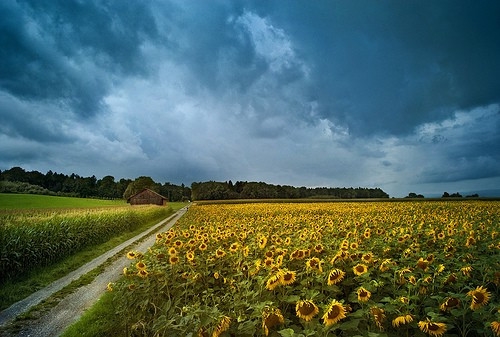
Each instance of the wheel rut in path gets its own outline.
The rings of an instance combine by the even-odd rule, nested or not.
[[[17,336],[30,337],[46,337],[59,336],[68,326],[77,321],[82,314],[95,303],[106,290],[107,284],[116,280],[122,275],[123,268],[130,265],[130,260],[123,256],[117,259],[105,268],[104,272],[99,275],[89,284],[81,287],[64,298],[55,306],[21,330]],[[135,251],[144,252],[155,243],[156,233],[168,230],[187,211],[188,207],[184,207],[171,216],[133,238],[125,242],[51,284],[8,308],[0,312],[0,327],[7,326],[18,316],[49,297],[83,275],[98,267],[127,247],[138,241],[142,241],[130,249]]]

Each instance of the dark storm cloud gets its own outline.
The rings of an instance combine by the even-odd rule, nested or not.
[[[155,180],[175,183],[212,180],[256,180],[279,184],[317,186],[377,186],[401,197],[430,184],[462,184],[464,180],[492,184],[499,183],[500,87],[500,3],[492,1],[311,1],[112,1],[27,1],[0,1],[0,169],[27,164],[26,169],[73,171],[81,175],[152,176]]]
[[[141,44],[146,39],[153,39],[157,37],[155,22],[149,7],[140,2],[62,1],[5,1],[0,4],[1,17],[0,25],[0,88],[16,96],[29,100],[51,100],[64,102],[77,113],[84,116],[95,115],[102,107],[102,98],[109,88],[114,75],[146,73],[148,69],[141,59]]]
[[[500,3],[496,1],[438,1],[376,1],[350,1],[317,1],[304,6],[298,1],[283,3],[268,2],[266,11],[292,35],[305,58],[316,64],[312,69],[315,85],[313,92],[321,104],[319,108],[323,116],[347,123],[352,133],[359,135],[378,133],[404,134],[410,132],[415,125],[430,120],[438,120],[450,116],[455,109],[465,109],[500,101],[500,62]]]

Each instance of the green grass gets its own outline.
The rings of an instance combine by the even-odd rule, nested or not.
[[[24,298],[48,285],[52,282],[62,277],[109,250],[117,246],[123,242],[137,235],[151,227],[161,219],[154,220],[143,225],[131,232],[126,232],[116,236],[102,244],[91,246],[80,252],[68,257],[57,263],[46,267],[40,267],[17,279],[0,282],[0,310],[4,309],[16,302]],[[175,203],[169,203],[173,213],[187,204],[179,202]]]
[[[125,206],[126,204],[125,200],[109,200],[85,198],[66,197],[42,195],[20,194],[0,193],[0,210],[38,209],[67,208],[89,208],[100,207],[121,206]]]
[[[64,332],[60,337],[96,337],[119,336],[128,336],[126,329],[126,324],[120,315],[113,310],[113,298],[114,294],[111,292],[106,292],[99,300],[99,301],[83,314],[81,318],[67,329]]]

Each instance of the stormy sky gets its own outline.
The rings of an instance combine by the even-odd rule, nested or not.
[[[0,170],[20,166],[27,170],[52,171],[83,176],[130,178],[150,175],[155,181],[189,185],[195,181],[262,181],[273,184],[314,187],[379,187],[396,198],[412,192],[425,194],[500,189],[500,1],[413,0],[285,1],[176,1],[8,0],[0,2]]]

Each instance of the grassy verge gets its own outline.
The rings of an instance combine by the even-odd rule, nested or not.
[[[118,313],[114,310],[113,298],[114,294],[111,292],[106,292],[99,300],[96,304],[95,304],[75,323],[65,330],[61,337],[88,337],[127,336],[126,325],[123,321]]]
[[[109,250],[117,246],[123,242],[146,230],[158,222],[161,219],[156,219],[143,225],[131,232],[126,232],[116,236],[104,243],[99,245],[90,246],[82,251],[66,258],[60,262],[50,266],[37,268],[17,279],[5,281],[0,283],[0,310],[4,309],[16,302],[24,298],[48,285],[52,282],[62,277]],[[183,203],[169,203],[173,213],[186,205]]]

